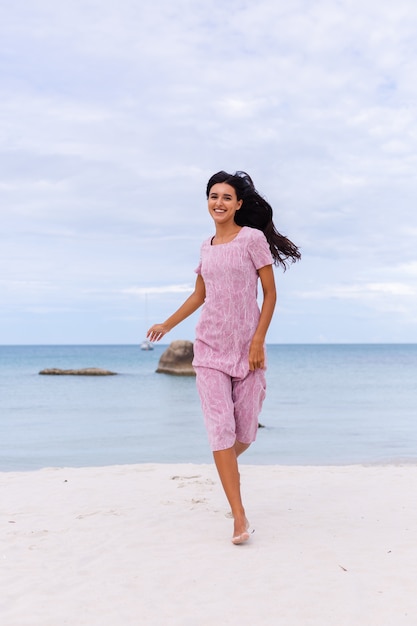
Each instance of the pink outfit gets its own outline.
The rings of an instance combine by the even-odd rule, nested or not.
[[[232,447],[236,440],[246,444],[254,442],[256,438],[258,427],[258,419],[265,396],[266,389],[265,372],[261,369],[250,371],[244,379],[233,378],[218,370],[204,367],[196,367],[196,382],[201,401],[206,429],[212,450],[222,450]]]
[[[258,269],[273,263],[268,243],[262,231],[244,226],[232,241],[225,244],[211,245],[211,239],[204,241],[201,250],[201,260],[196,272],[202,275],[205,284],[206,296],[201,316],[196,327],[193,364],[197,374],[197,385],[201,400],[210,442],[214,451],[233,446],[236,438],[243,443],[250,443],[256,439],[258,417],[265,394],[265,377],[264,370],[249,371],[248,359],[250,343],[258,324],[260,312],[257,300]]]

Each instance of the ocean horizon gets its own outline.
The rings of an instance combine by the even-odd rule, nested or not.
[[[181,377],[155,373],[159,359],[169,344],[157,345],[150,351],[141,351],[139,345],[64,345],[0,345],[0,471],[21,471],[52,467],[76,467],[144,463],[212,463],[212,456],[208,445],[194,377]],[[267,395],[261,416],[257,440],[241,459],[246,464],[301,465],[333,465],[417,462],[417,344],[385,344],[268,344]],[[109,377],[39,376],[40,370],[53,367],[64,369],[98,367],[114,371],[119,375]]]

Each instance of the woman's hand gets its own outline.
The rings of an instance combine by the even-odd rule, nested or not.
[[[147,334],[147,338],[152,342],[156,342],[160,340],[170,329],[163,323],[164,324],[155,324],[148,330]]]
[[[255,339],[253,339],[250,346],[249,353],[249,369],[252,371],[258,369],[265,369],[265,355],[264,346],[263,342],[260,342]]]

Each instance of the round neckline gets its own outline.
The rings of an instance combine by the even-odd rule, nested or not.
[[[228,245],[234,242],[238,237],[242,231],[244,227],[243,225],[238,232],[236,234],[230,241],[222,243],[216,243],[218,244],[213,243],[213,241],[215,237],[215,235],[212,236],[210,240],[210,245],[214,247]]]

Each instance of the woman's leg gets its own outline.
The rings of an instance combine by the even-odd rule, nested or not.
[[[255,441],[258,428],[258,418],[265,395],[265,374],[261,369],[248,374],[245,379],[234,379],[232,386],[232,396],[234,407],[235,426],[237,437],[241,436],[245,441]],[[243,542],[249,538],[247,531],[248,524],[241,498],[240,481],[237,458],[250,447],[250,443],[244,443],[236,438],[233,448],[222,451],[224,456],[219,456],[219,452],[215,452],[214,456],[219,475],[225,492],[231,507],[231,513],[235,521],[234,536],[244,537]]]
[[[224,491],[230,505],[234,521],[234,526],[233,539],[244,542],[250,537],[247,532],[248,522],[245,513],[241,497],[240,482],[240,477],[238,469],[237,454],[235,447],[213,452],[215,463]]]
[[[236,425],[234,413],[232,382],[230,377],[222,372],[208,368],[196,367],[197,385],[202,405],[205,422],[209,439],[218,473],[225,493],[230,505],[235,524],[233,537],[243,537],[242,542],[250,537],[246,530],[248,524],[241,498],[240,487],[240,478],[237,459],[250,445],[236,440]]]

